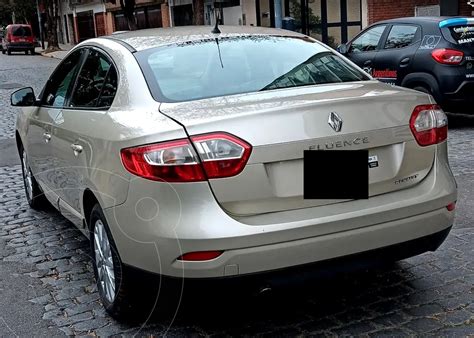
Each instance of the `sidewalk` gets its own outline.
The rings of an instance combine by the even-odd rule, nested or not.
[[[36,53],[46,57],[48,57],[60,59],[62,60],[73,46],[69,44],[59,44],[61,51],[58,51],[45,54],[43,49],[40,47],[36,47],[35,50]]]

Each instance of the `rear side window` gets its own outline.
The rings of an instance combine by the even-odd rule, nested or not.
[[[386,41],[384,48],[387,49],[394,49],[403,48],[408,46],[415,42],[417,36],[418,28],[417,26],[405,25],[394,25],[391,29]]]
[[[455,42],[461,45],[464,44],[474,44],[474,24],[470,24],[472,25],[468,25],[449,27],[449,30]]]
[[[351,81],[369,80],[362,71],[331,52],[322,45],[309,39],[272,36],[241,36],[219,38],[150,49],[135,54],[143,70],[155,100],[168,102],[185,101],[282,88]]]
[[[90,50],[87,58],[78,76],[73,93],[68,106],[73,107],[85,108],[90,107],[109,107],[114,97],[117,85],[117,78],[115,68],[107,58],[103,54],[96,50]],[[103,100],[100,96],[104,96]]]
[[[12,35],[16,37],[23,37],[30,36],[32,35],[31,28],[26,26],[14,26],[12,29]]]

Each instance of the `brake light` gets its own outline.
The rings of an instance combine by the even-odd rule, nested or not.
[[[441,64],[456,65],[460,64],[463,60],[464,56],[464,52],[451,49],[437,49],[432,52],[432,56],[434,60]]]
[[[410,128],[417,142],[421,146],[427,146],[439,143],[447,139],[448,125],[448,120],[446,115],[438,105],[420,105],[415,108],[410,119]]]
[[[232,135],[225,133],[210,133],[191,137],[194,147],[188,139],[184,139],[131,148],[122,149],[121,156],[124,167],[130,172],[138,176],[151,180],[171,182],[190,182],[203,181],[209,178],[221,178],[235,176],[243,170],[250,156],[251,146],[246,142]]]

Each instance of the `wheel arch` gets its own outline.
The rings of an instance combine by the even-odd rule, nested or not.
[[[427,87],[433,95],[438,102],[441,97],[441,95],[438,82],[434,76],[428,73],[417,72],[419,73],[412,73],[407,75],[403,80],[401,84],[402,87],[413,88],[420,86]]]

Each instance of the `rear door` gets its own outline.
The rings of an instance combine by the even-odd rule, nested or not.
[[[412,71],[412,64],[421,40],[421,29],[418,25],[402,24],[397,23],[389,27],[387,37],[382,42],[382,46],[377,53],[372,72],[373,77],[383,82],[395,85],[401,85],[403,78]]]
[[[358,36],[349,44],[349,48],[347,56],[349,58],[360,67],[364,69],[367,73],[371,74],[372,72],[376,56],[379,49],[388,25],[379,25],[372,27],[362,33]]]

